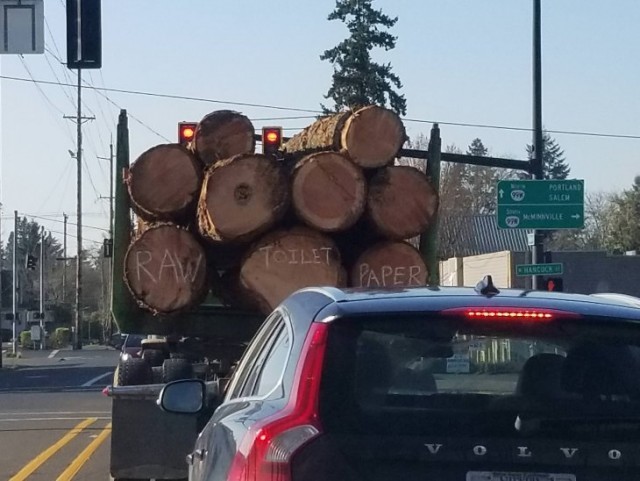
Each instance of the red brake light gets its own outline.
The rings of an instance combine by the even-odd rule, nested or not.
[[[279,137],[277,133],[273,131],[269,131],[266,135],[266,141],[270,143],[274,143],[278,141]]]
[[[263,127],[262,132],[262,144],[263,154],[272,156],[276,155],[281,146],[282,142],[282,127]]]
[[[193,122],[180,122],[178,125],[178,142],[184,145],[188,143],[194,139],[197,124]]]
[[[280,481],[291,481],[290,460],[294,453],[306,443],[321,433],[321,427],[318,416],[318,398],[328,330],[328,324],[313,324],[305,340],[301,356],[301,361],[296,370],[295,381],[289,401],[283,410],[252,427],[241,442],[228,476],[228,481],[270,481],[276,479]]]
[[[193,128],[189,127],[185,127],[182,132],[182,137],[185,139],[191,139],[194,135],[195,132]]]
[[[494,307],[490,308],[476,307],[470,308],[456,308],[444,310],[441,314],[448,315],[455,315],[462,316],[468,319],[489,320],[504,320],[547,321],[560,318],[576,318],[580,317],[577,313],[553,309],[535,308],[505,307]]]
[[[513,318],[536,319],[550,319],[554,316],[548,312],[534,311],[536,310],[528,311],[506,311],[484,310],[470,310],[465,314],[470,318]]]

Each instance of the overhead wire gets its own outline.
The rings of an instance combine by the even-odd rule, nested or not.
[[[66,164],[60,175],[54,184],[50,192],[46,196],[38,209],[39,210],[46,205],[62,180],[65,176],[68,180],[69,169],[72,164],[71,159],[69,159]],[[63,193],[64,191],[67,189],[63,189]]]
[[[274,105],[205,98],[171,94],[165,94],[135,90],[119,89],[115,88],[99,87],[87,85],[88,88],[98,91],[119,93],[153,97],[204,102],[211,103],[259,108],[323,114],[318,110],[279,106]],[[532,132],[533,128],[495,125],[478,123],[458,122],[449,122],[438,120],[403,118],[405,122],[428,123],[435,123],[454,126]],[[568,135],[626,139],[632,139],[636,140],[640,139],[640,135],[607,133],[585,131],[550,129],[545,129],[545,131],[550,133]],[[39,83],[43,85],[60,85],[59,82],[44,80],[32,80],[19,77],[4,75],[0,75],[0,78],[8,80]],[[154,131],[154,133],[162,137],[167,138],[160,134]],[[71,84],[61,84],[67,86],[71,86]]]
[[[49,217],[34,214],[26,213],[20,213],[24,216],[30,217],[35,219],[39,219],[59,223],[65,223],[65,221],[63,220],[54,219]],[[83,223],[81,227],[85,228],[97,230],[109,233],[109,229],[99,227],[90,225]],[[66,221],[67,225],[77,226],[77,223],[69,222],[71,221]]]

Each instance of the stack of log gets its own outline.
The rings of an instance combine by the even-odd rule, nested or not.
[[[412,167],[393,165],[406,136],[402,121],[395,113],[375,105],[360,109],[321,118],[283,144],[283,158],[278,159],[255,153],[255,128],[242,113],[218,110],[201,119],[191,145],[161,144],[141,154],[126,175],[131,204],[139,219],[137,232],[125,258],[125,282],[140,305],[157,313],[173,313],[199,304],[211,290],[227,304],[269,312],[287,296],[302,287],[319,286],[383,288],[425,285],[429,276],[421,254],[405,240],[425,232],[433,222],[438,206],[438,195],[424,173]]]

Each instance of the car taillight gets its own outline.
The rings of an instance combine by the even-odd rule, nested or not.
[[[314,323],[306,338],[300,358],[301,362],[296,369],[295,379],[289,401],[283,410],[251,427],[242,441],[229,472],[228,481],[291,481],[291,460],[293,455],[306,443],[321,433],[321,427],[318,414],[318,401],[322,369],[329,325]]]
[[[555,319],[562,319],[577,318],[581,316],[572,312],[558,310],[554,309],[532,308],[510,307],[497,307],[493,308],[475,307],[470,308],[455,308],[442,311],[443,315],[451,315],[462,316],[468,319],[487,320],[501,320],[508,321],[512,320],[533,321],[549,321]]]

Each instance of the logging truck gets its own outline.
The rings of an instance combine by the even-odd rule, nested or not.
[[[435,176],[411,166],[395,165],[407,136],[401,119],[389,110],[372,105],[361,109],[323,117],[267,154],[254,152],[259,139],[248,117],[233,111],[216,111],[204,117],[195,128],[190,142],[152,146],[129,165],[127,114],[122,110],[118,124],[113,253],[112,305],[113,321],[122,332],[145,334],[140,357],[124,356],[116,368],[113,384],[104,390],[112,399],[111,475],[115,480],[184,479],[187,475],[185,456],[211,412],[195,418],[162,412],[154,403],[164,382],[195,376],[218,386],[225,380],[263,320],[281,301],[298,289],[313,286],[388,288],[437,284],[437,262],[434,250],[438,208],[439,136],[432,138],[438,147],[430,150],[429,164],[435,169]],[[426,151],[412,151],[412,157],[428,158]]]

